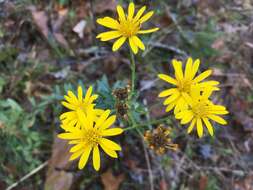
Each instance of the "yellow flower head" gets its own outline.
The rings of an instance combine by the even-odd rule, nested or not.
[[[161,92],[158,97],[167,97],[164,102],[164,106],[165,104],[167,106],[166,111],[167,112],[171,111],[175,107],[174,112],[175,114],[182,110],[186,109],[188,105],[187,104],[183,96],[185,94],[189,94],[190,90],[193,85],[197,85],[202,89],[210,88],[213,90],[218,90],[220,89],[216,86],[220,83],[216,81],[211,81],[201,82],[209,76],[210,76],[212,72],[211,70],[207,70],[204,72],[195,77],[197,73],[200,64],[200,60],[198,59],[193,62],[193,58],[188,58],[185,68],[184,74],[183,72],[182,67],[182,62],[174,59],[172,62],[175,72],[175,78],[173,78],[167,75],[163,74],[159,74],[158,77],[163,80],[175,86],[174,88],[170,88]]]
[[[189,105],[189,108],[185,110],[180,112],[175,115],[176,119],[180,119],[181,120],[181,124],[186,124],[190,122],[191,122],[189,127],[188,128],[188,134],[192,131],[195,126],[197,126],[197,133],[200,138],[203,136],[203,122],[206,127],[210,135],[213,136],[214,132],[213,127],[209,120],[210,119],[222,125],[226,125],[228,123],[221,117],[217,115],[224,115],[229,113],[224,106],[218,105],[213,104],[209,99],[209,98],[213,91],[210,87],[205,89],[206,90],[202,91],[196,86],[191,88],[191,90],[190,95],[186,94],[184,94],[185,99]]]
[[[141,30],[141,25],[149,19],[150,19],[154,12],[152,11],[149,12],[144,15],[143,14],[146,9],[146,6],[142,7],[137,13],[134,17],[135,10],[135,6],[134,3],[130,3],[128,9],[128,13],[126,16],[123,9],[119,4],[117,7],[118,16],[118,20],[116,20],[110,17],[106,17],[98,19],[97,18],[97,23],[106,27],[112,29],[112,31],[100,33],[97,37],[102,41],[107,41],[118,38],[114,43],[112,49],[113,51],[117,51],[124,43],[127,39],[128,39],[130,47],[131,47],[132,51],[136,54],[138,53],[138,49],[145,50],[145,47],[142,41],[136,36],[139,34],[145,34],[154,32],[158,30],[159,30],[159,28],[155,28],[146,30]]]
[[[71,110],[60,115],[60,119],[62,123],[65,128],[69,126],[77,126],[79,129],[81,126],[80,120],[78,117],[78,116],[77,112],[80,110],[84,112],[85,114],[90,113],[90,114],[93,113],[94,117],[102,113],[102,110],[98,109],[94,109],[95,105],[93,102],[98,98],[98,95],[92,95],[92,87],[90,86],[87,91],[85,96],[83,99],[83,91],[81,86],[79,86],[77,92],[78,90],[78,94],[76,98],[75,94],[72,91],[68,91],[68,95],[65,95],[64,97],[66,101],[62,101],[62,105]]]
[[[113,128],[109,129],[111,125],[115,122],[116,116],[114,115],[110,116],[110,110],[103,111],[103,114],[98,117],[95,121],[94,118],[90,113],[84,114],[81,110],[77,110],[81,122],[82,128],[73,127],[69,127],[67,132],[58,135],[59,138],[69,140],[69,144],[75,145],[70,149],[71,154],[70,160],[74,160],[80,157],[78,168],[83,169],[88,161],[89,155],[93,152],[92,156],[94,169],[98,171],[100,167],[100,156],[99,147],[103,149],[105,153],[114,158],[117,158],[118,156],[116,151],[120,151],[121,147],[114,142],[104,137],[114,136],[123,133],[123,129],[119,128]]]

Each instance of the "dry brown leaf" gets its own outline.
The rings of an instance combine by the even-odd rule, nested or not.
[[[236,190],[253,190],[253,175],[250,175],[241,180],[236,181],[234,185],[233,185],[235,189]]]
[[[223,49],[225,45],[224,39],[220,38],[216,39],[213,43],[211,47],[214,49],[219,50]]]
[[[123,181],[125,178],[124,174],[121,174],[117,176],[114,176],[111,169],[108,170],[104,173],[101,175],[102,182],[105,188],[105,190],[118,190],[120,185]]]
[[[208,177],[206,176],[201,176],[199,182],[199,190],[205,190],[207,186],[208,182]]]
[[[160,188],[160,190],[168,190],[168,185],[166,181],[164,180],[166,179],[162,179],[159,184]]]
[[[43,35],[46,38],[48,38],[50,31],[48,27],[48,17],[44,11],[38,11],[35,6],[29,6],[28,8],[31,12],[32,13],[32,17],[35,23],[39,30]]]
[[[62,171],[55,171],[48,177],[47,177],[44,189],[47,190],[70,190],[73,183],[73,174],[68,172]]]
[[[100,1],[100,3],[96,3],[95,8],[95,12],[100,14],[101,13],[105,12],[106,11],[115,11],[116,9],[117,4],[116,0],[102,0],[104,1]]]
[[[49,20],[48,17],[48,16],[45,11],[41,11],[37,10],[35,6],[29,6],[28,9],[29,10],[31,11],[32,17],[38,29],[48,41],[50,36],[54,36],[55,40],[61,45],[66,48],[70,48],[69,47],[68,43],[60,31],[60,29],[67,15],[68,11],[67,9],[64,9],[58,12],[58,19],[52,22],[52,32],[50,29],[48,25]]]
[[[87,22],[84,20],[82,20],[76,24],[72,30],[76,33],[78,34],[79,38],[83,39],[84,35],[84,30],[86,26]]]
[[[49,162],[49,168],[46,175],[45,190],[51,190],[55,189],[68,190],[70,189],[74,181],[73,180],[73,174],[65,171],[70,168],[70,167],[72,163],[68,161],[70,155],[69,150],[69,146],[66,141],[64,141],[56,137],[55,138],[52,150],[52,154],[51,158]]]

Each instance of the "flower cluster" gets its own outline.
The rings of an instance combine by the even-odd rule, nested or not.
[[[70,149],[71,154],[70,160],[76,159],[80,157],[78,166],[80,170],[85,166],[92,151],[93,166],[95,170],[99,170],[100,166],[100,158],[99,147],[102,148],[105,153],[114,158],[117,158],[118,156],[116,151],[120,151],[121,147],[114,142],[106,138],[106,137],[118,135],[124,131],[120,128],[110,128],[116,120],[116,115],[110,115],[111,111],[109,110],[96,109],[94,101],[99,97],[96,94],[92,95],[92,87],[89,87],[84,98],[82,89],[79,85],[77,98],[72,91],[68,91],[68,95],[64,96],[66,101],[62,101],[62,105],[71,110],[64,113],[60,116],[61,123],[62,123],[61,127],[65,132],[58,135],[59,138],[64,139],[69,141],[69,145],[70,144],[74,146]]]
[[[175,74],[175,78],[172,78],[171,76],[163,74],[159,74],[158,77],[173,86],[173,87],[165,90],[160,93],[158,97],[166,97],[166,98],[163,104],[167,106],[166,113],[174,109],[175,118],[180,120],[181,124],[185,124],[190,123],[190,126],[188,128],[188,134],[192,131],[195,126],[197,127],[197,133],[200,138],[203,136],[203,124],[205,125],[210,135],[213,136],[214,134],[213,127],[209,120],[213,120],[220,124],[224,125],[228,123],[221,117],[218,115],[224,115],[229,113],[224,106],[219,105],[215,105],[210,99],[211,94],[215,91],[220,89],[216,86],[220,83],[214,80],[206,81],[202,81],[207,78],[212,74],[212,70],[207,70],[197,76],[196,75],[200,65],[200,60],[198,59],[194,61],[192,58],[188,58],[185,68],[184,73],[182,67],[182,62],[177,60],[172,60],[172,64],[174,68]]]
[[[89,158],[90,154],[92,154],[93,165],[95,170],[99,170],[100,166],[100,148],[113,159],[118,157],[117,151],[121,150],[120,146],[106,137],[115,136],[123,133],[123,129],[119,128],[110,128],[114,123],[116,119],[116,115],[110,115],[111,111],[107,110],[97,109],[95,102],[99,95],[92,94],[92,87],[89,87],[84,96],[83,89],[79,86],[77,90],[77,96],[71,91],[68,92],[61,104],[69,110],[60,115],[61,128],[65,131],[57,136],[68,141],[73,146],[70,150],[71,154],[70,161],[79,158],[78,169],[84,168]],[[210,119],[224,126],[227,122],[219,115],[225,115],[229,113],[224,106],[214,104],[210,99],[212,93],[219,90],[219,82],[212,80],[205,80],[212,74],[212,70],[207,70],[197,75],[200,65],[200,59],[195,60],[188,58],[183,72],[183,62],[173,59],[172,64],[174,68],[174,78],[165,74],[159,74],[158,77],[164,81],[170,84],[170,87],[159,94],[159,97],[165,98],[164,103],[167,112],[173,111],[175,118],[180,120],[181,124],[189,124],[188,134],[196,127],[198,136],[202,138],[205,125],[210,135],[214,136],[214,130]],[[152,33],[159,30],[159,28],[154,28],[146,30],[141,29],[143,23],[150,19],[154,12],[151,11],[145,14],[146,6],[142,7],[135,15],[135,7],[134,3],[129,3],[127,15],[119,4],[117,7],[118,18],[114,19],[110,17],[106,17],[97,19],[97,23],[112,30],[113,31],[103,32],[96,37],[103,41],[107,41],[116,39],[111,50],[116,51],[128,40],[131,51],[135,54],[140,50],[145,50],[145,46],[138,36],[140,34]],[[113,92],[116,104],[115,106],[117,115],[119,119],[125,119],[125,122],[132,126],[128,128],[138,128],[138,122],[136,118],[132,116],[132,107],[135,94],[135,90],[134,86],[135,80],[135,63],[133,54],[131,54],[132,88],[128,87],[117,89]],[[168,149],[177,150],[178,144],[173,144],[170,136],[170,130],[162,125],[159,125],[156,129],[150,130],[145,132],[144,137],[150,148],[160,155],[166,153]]]

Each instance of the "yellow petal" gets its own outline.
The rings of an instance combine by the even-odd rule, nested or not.
[[[114,51],[116,51],[123,45],[127,38],[126,37],[122,37],[120,38],[114,42],[112,49]]]
[[[180,94],[178,91],[174,93],[166,99],[165,100],[163,104],[163,105],[167,105],[176,100],[180,95]]]
[[[79,139],[84,137],[84,134],[82,133],[60,133],[62,134],[58,134],[58,138],[65,139]]]
[[[88,147],[84,149],[83,154],[82,154],[78,164],[78,168],[81,169],[83,169],[85,166],[87,162],[92,149],[92,146],[86,146]]]
[[[169,104],[166,108],[166,112],[168,112],[172,110],[175,106],[175,105],[176,104],[173,103]]]
[[[224,119],[219,116],[215,115],[208,115],[208,119],[209,117],[212,121],[213,120],[222,125],[226,125],[227,123]]]
[[[113,115],[111,116],[102,124],[100,128],[102,129],[106,129],[110,127],[115,121],[116,119],[116,115]]]
[[[103,26],[113,29],[118,29],[119,25],[118,21],[117,21],[114,19],[110,17],[107,17],[103,18],[97,19],[97,23]]]
[[[186,93],[182,93],[182,96],[187,104],[191,106],[193,105],[193,98],[191,97]]]
[[[63,120],[67,118],[69,120],[76,118],[76,112],[74,111],[70,111],[66,112],[60,115],[60,120]]]
[[[225,115],[230,113],[226,110],[211,110],[210,113],[220,115]]]
[[[134,42],[133,37],[130,37],[129,40],[129,44],[134,54],[137,54],[138,52],[138,47]]]
[[[99,36],[98,34],[96,38],[100,38],[101,41],[108,41],[119,37],[122,36],[122,35],[123,34],[118,31],[108,31],[110,32],[105,32],[99,34]]]
[[[200,139],[203,135],[203,128],[202,121],[199,117],[197,120],[197,133]]]
[[[77,151],[78,152],[73,153],[69,159],[69,161],[75,160],[76,159],[81,156],[81,155],[84,151],[84,149],[81,149]]]
[[[77,104],[77,101],[76,101],[70,97],[66,95],[64,97],[68,103],[69,102],[71,104]]]
[[[143,43],[137,36],[135,36],[131,37],[133,38],[134,44],[136,44],[140,49],[144,51],[145,49],[145,47]]]
[[[112,150],[104,145],[103,143],[100,143],[101,148],[102,148],[105,153],[113,158],[117,158],[118,156],[116,152],[117,151]]]
[[[188,117],[192,115],[192,112],[188,110],[183,110],[185,111],[182,111],[176,114],[175,117],[177,119],[183,119],[183,118],[188,116]]]
[[[190,134],[193,129],[196,123],[196,119],[194,118],[191,123],[187,130],[188,135],[189,134],[189,132]]]
[[[96,145],[93,149],[93,166],[96,171],[98,171],[100,168],[100,155],[98,147],[98,145]]]
[[[125,14],[123,9],[122,6],[118,5],[117,7],[117,11],[119,18],[119,20],[124,21],[122,20],[126,20]]]
[[[192,68],[191,75],[190,79],[193,79],[195,76],[198,70],[200,64],[200,60],[198,59],[194,61]]]
[[[220,84],[218,81],[217,81],[211,80],[213,81],[208,81],[199,83],[200,88],[201,87],[212,86],[216,86]]]
[[[171,84],[177,85],[177,81],[173,78],[167,75],[163,74],[159,74],[158,77],[163,80]]]
[[[109,110],[108,110],[104,111],[104,112],[99,118],[96,122],[95,128],[96,127],[101,127],[101,126],[106,120],[110,114],[111,111]]]
[[[205,79],[211,75],[212,74],[212,70],[208,70],[204,72],[197,76],[193,81],[196,83],[197,83]]]
[[[98,97],[98,95],[93,95],[88,99],[87,103],[90,104],[92,104],[94,100],[95,101]]]
[[[145,22],[149,19],[151,18],[154,13],[155,12],[151,11],[149,12],[142,17],[141,17],[139,21],[141,24]]]
[[[81,101],[82,101],[83,95],[82,87],[80,86],[78,86],[78,100]]]
[[[182,80],[184,78],[183,75],[182,66],[182,62],[180,61],[178,61],[174,59],[173,58],[172,63],[175,71],[175,75],[177,79],[178,80]]]
[[[159,28],[151,28],[153,29],[144,30],[140,30],[139,29],[138,34],[144,34],[151,33],[155,32],[159,30]]]
[[[193,61],[191,57],[189,57],[186,64],[184,76],[186,79],[190,79],[191,75]]]
[[[102,138],[100,144],[101,142],[104,146],[109,147],[110,147],[111,150],[114,150],[121,151],[121,147],[116,143],[108,139],[104,138]]]
[[[74,93],[72,91],[68,91],[68,95],[72,100],[73,102],[78,103],[78,100]]]
[[[128,10],[128,20],[131,20],[133,17],[135,10],[135,6],[133,2],[132,1],[129,5]]]
[[[74,146],[70,149],[70,152],[75,152],[79,150],[80,149],[85,147],[85,143],[83,142],[84,143],[80,143]]]
[[[65,107],[71,110],[76,110],[76,106],[75,106],[64,101],[62,101],[61,104]]]
[[[159,97],[165,97],[170,95],[176,92],[177,90],[177,88],[170,88],[172,89],[165,90],[161,92],[158,96]]]
[[[214,134],[213,128],[211,124],[208,119],[209,118],[203,118],[203,120],[207,128],[210,135],[213,136]]]
[[[188,108],[188,104],[187,103],[184,99],[185,98],[181,97],[176,101],[176,105],[174,110],[174,114],[176,114],[180,112],[181,111],[183,111],[187,109]]]
[[[135,17],[134,18],[135,23],[137,20],[139,20],[139,19],[145,11],[146,10],[146,6],[143,6],[137,13]]]
[[[93,88],[91,87],[93,86],[90,86],[87,91],[85,97],[84,102],[88,102],[88,100],[90,97],[92,93]]]
[[[181,119],[181,124],[185,124],[189,123],[192,119],[194,115],[193,114],[191,111],[190,113],[189,113],[183,117],[182,121]]]
[[[103,130],[101,135],[104,136],[113,136],[118,135],[122,133],[123,133],[123,129],[119,128],[110,128],[112,129]]]

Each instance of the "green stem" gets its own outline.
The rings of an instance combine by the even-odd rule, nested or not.
[[[144,126],[159,124],[168,120],[167,116],[166,118],[164,118],[157,120],[151,121],[147,123],[141,124],[136,124],[131,127],[128,127],[123,130],[126,131],[137,128],[142,127],[146,127]],[[133,122],[134,119],[133,119],[131,115],[130,116],[130,120]]]
[[[132,52],[130,48],[131,63],[131,97],[129,98],[132,98],[134,94],[135,90],[135,85],[136,71],[136,66],[133,52]]]

